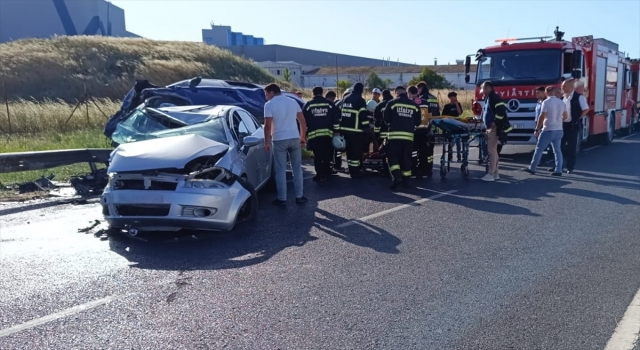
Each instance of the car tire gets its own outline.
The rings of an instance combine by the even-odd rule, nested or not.
[[[238,212],[236,218],[236,224],[245,222],[254,221],[257,217],[258,201],[258,197],[257,192],[254,187],[247,179],[244,175],[237,181],[250,193],[250,197],[246,199],[245,203],[241,207]]]

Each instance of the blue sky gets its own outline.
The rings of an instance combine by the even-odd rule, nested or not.
[[[143,0],[111,0],[113,4],[124,9],[128,30],[146,38],[167,40],[202,41],[201,30],[212,23],[231,26],[233,30],[264,38],[266,44],[278,44],[374,58],[390,57],[392,61],[432,65],[435,57],[439,64],[453,63],[482,47],[492,45],[496,39],[507,37],[518,38],[552,35],[557,24],[565,34],[565,40],[575,36],[591,35],[618,43],[621,51],[627,52],[633,58],[640,58],[640,0],[596,1],[589,0],[555,1],[544,0],[532,1],[388,1],[291,1]]]

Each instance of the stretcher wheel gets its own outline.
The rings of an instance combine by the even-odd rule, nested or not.
[[[447,174],[446,168],[442,167],[440,169],[440,177],[442,178],[446,178],[446,174]]]
[[[461,171],[463,176],[465,179],[469,177],[469,170],[467,165],[465,164],[464,163],[461,167]]]

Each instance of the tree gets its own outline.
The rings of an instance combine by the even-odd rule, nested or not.
[[[341,92],[339,91],[344,91],[351,86],[351,82],[348,80],[339,80],[337,83],[338,94]]]
[[[441,75],[430,69],[426,67],[422,70],[420,75],[415,77],[409,81],[409,85],[414,85],[420,82],[420,81],[424,81],[428,85],[429,89],[450,89],[454,86]]]
[[[393,83],[393,80],[392,80],[388,78],[383,80],[383,84],[381,84],[385,87],[383,88],[390,88]]]
[[[370,73],[365,82],[366,87],[371,88],[369,89],[378,88],[385,88],[384,81],[374,72],[370,72]]]
[[[283,80],[287,82],[291,83],[291,73],[289,69],[288,68],[284,68],[283,73]]]

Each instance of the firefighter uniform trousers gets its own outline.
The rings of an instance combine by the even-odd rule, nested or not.
[[[342,168],[342,157],[343,151],[335,150],[333,156],[333,169],[337,171],[341,170]]]
[[[418,176],[432,176],[434,147],[434,139],[430,132],[429,128],[417,128],[414,134],[415,136],[413,150],[416,154],[412,160],[413,169]]]
[[[392,177],[392,183],[406,182],[412,175],[412,163],[413,141],[413,133],[409,132],[395,131],[391,131],[389,135],[387,147],[387,154],[389,170]]]
[[[346,152],[347,161],[349,172],[352,176],[357,175],[361,173],[362,165],[361,161],[364,150],[364,134],[355,132],[346,132],[342,131],[342,134],[344,137],[346,145]]]
[[[308,133],[308,149],[312,151],[314,155],[314,165],[316,173],[319,177],[322,177],[331,175],[331,163],[334,152],[332,141],[333,131],[329,129],[319,129]]]

